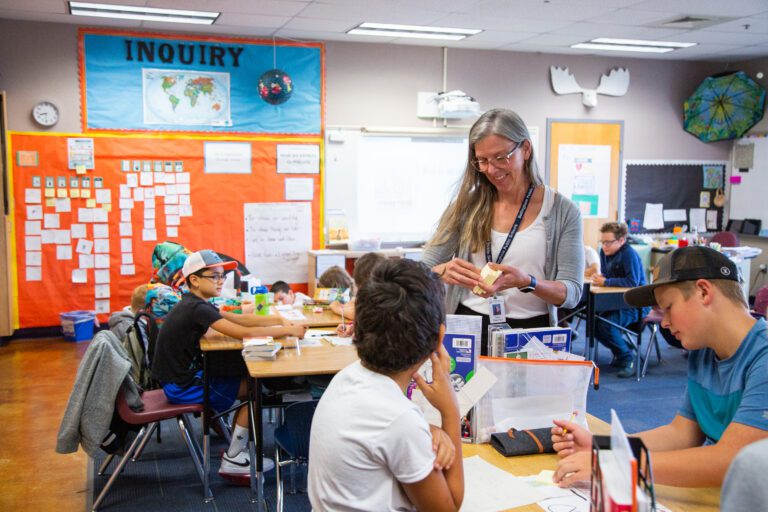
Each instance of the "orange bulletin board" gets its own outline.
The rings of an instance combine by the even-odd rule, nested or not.
[[[322,137],[291,137],[215,138],[216,142],[237,141],[251,143],[252,169],[251,174],[205,174],[204,169],[204,143],[211,138],[136,135],[31,134],[11,132],[11,156],[18,151],[35,151],[38,155],[37,166],[19,166],[14,158],[10,158],[13,198],[16,328],[23,328],[59,325],[59,312],[96,309],[96,270],[109,270],[109,311],[116,311],[129,304],[132,290],[137,286],[148,282],[153,273],[151,255],[156,244],[166,240],[175,241],[194,251],[209,248],[233,257],[245,263],[244,204],[285,202],[285,177],[292,178],[297,174],[277,174],[276,147],[279,143],[318,145],[322,156]],[[142,239],[149,201],[134,201],[130,214],[131,235],[121,231],[121,218],[124,214],[120,207],[120,184],[126,184],[135,162],[181,163],[183,170],[175,175],[188,174],[190,215],[169,221],[164,211],[164,197],[155,195],[155,241]],[[73,271],[80,266],[76,238],[70,235],[69,244],[60,239],[40,245],[35,251],[36,242],[29,240],[29,206],[41,206],[43,217],[39,224],[45,229],[46,215],[55,214],[55,206],[46,204],[46,178],[53,179],[58,194],[69,196],[71,212],[59,212],[57,218],[49,218],[52,230],[67,231],[74,224],[86,224],[86,240],[94,241],[95,222],[79,222],[79,209],[106,210],[107,245],[108,269],[85,268],[87,283],[73,283]],[[93,138],[95,168],[80,175],[68,166],[68,138]],[[312,248],[321,247],[322,158],[319,174],[300,175],[312,180],[314,189],[311,202]],[[97,177],[104,190],[110,190],[111,203],[100,203],[87,208],[87,198],[72,197],[72,182],[75,177],[90,177],[90,198],[95,199]],[[125,263],[121,244],[124,239],[131,239],[134,274],[124,273],[122,267]],[[59,259],[57,246],[71,246],[72,259]],[[29,201],[29,189],[41,190],[41,204]],[[167,237],[169,223],[177,222],[178,236]],[[41,269],[40,281],[28,269],[39,265]],[[59,192],[59,179],[66,178],[65,192]],[[124,161],[130,161],[131,171],[124,171]],[[99,321],[107,321],[108,314],[99,314]],[[36,176],[43,182],[37,187],[33,187]],[[260,269],[249,268],[257,277]],[[101,241],[100,250],[104,251],[106,243]],[[104,301],[102,285],[99,299]]]
[[[547,138],[548,142],[547,161],[547,168],[550,186],[558,189],[558,168],[560,157],[560,145],[610,146],[610,169],[608,207],[608,215],[604,217],[583,217],[584,244],[593,247],[597,247],[600,226],[605,222],[618,220],[619,185],[622,162],[623,140],[623,121],[596,121],[547,119]]]

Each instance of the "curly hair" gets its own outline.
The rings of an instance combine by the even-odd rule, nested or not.
[[[444,301],[444,287],[438,276],[422,263],[405,259],[381,261],[375,268],[371,276],[358,292],[355,307],[355,329],[354,340],[360,359],[367,368],[385,374],[391,374],[405,370],[426,359],[437,348],[441,323],[445,320]]]

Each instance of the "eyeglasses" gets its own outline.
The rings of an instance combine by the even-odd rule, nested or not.
[[[602,239],[599,243],[604,246],[610,245],[618,241],[618,239],[614,239],[612,240],[605,240],[604,242]]]
[[[509,164],[509,158],[522,146],[522,141],[517,143],[513,149],[503,156],[499,156],[488,159],[476,159],[471,161],[472,166],[478,171],[483,171],[488,169],[489,164],[493,164],[494,167],[502,167]]]
[[[225,280],[225,274],[221,273],[214,273],[216,274],[204,275],[200,274],[200,277],[212,280],[213,281],[218,281],[220,282]]]

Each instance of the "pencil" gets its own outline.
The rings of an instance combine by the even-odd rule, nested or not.
[[[568,421],[569,423],[574,421],[576,414],[577,416],[577,411],[573,411],[573,412],[569,420]],[[564,427],[563,430],[562,435],[563,437],[568,433],[567,428]]]

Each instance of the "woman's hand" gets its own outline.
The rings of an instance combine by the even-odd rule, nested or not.
[[[469,262],[459,258],[454,258],[449,261],[441,265],[435,266],[432,270],[439,275],[444,283],[452,285],[457,285],[466,288],[471,289],[480,282],[481,278],[479,269]]]
[[[485,291],[478,295],[482,297],[487,298],[502,290],[524,287],[531,283],[530,274],[522,272],[519,268],[505,265],[501,265],[494,263],[490,263],[488,267],[503,272],[492,285],[487,285],[481,282],[477,285]]]

